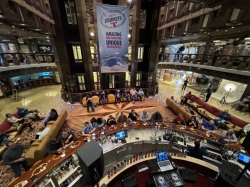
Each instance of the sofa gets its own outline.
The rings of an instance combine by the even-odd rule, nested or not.
[[[187,102],[188,105],[196,110],[199,108],[203,108],[208,112],[215,116],[219,116],[219,115],[222,111],[215,107],[210,105],[202,100],[202,99],[196,96],[193,99],[194,102]],[[247,122],[236,117],[232,115],[231,115],[228,121],[229,122],[234,125],[238,126],[238,127],[242,128],[246,125],[250,123],[248,122]]]
[[[7,121],[7,117],[0,125],[0,131],[4,132],[8,134],[9,134],[9,138],[7,139],[12,140],[18,135],[18,133],[19,135],[25,125],[24,124],[20,124],[18,127],[14,127]],[[0,147],[0,156],[2,156],[6,149],[6,147],[7,146],[3,145],[1,146]],[[17,113],[11,114],[17,118],[19,118],[21,117],[17,114],[19,113]]]
[[[169,98],[167,98],[166,101],[166,103],[170,109],[172,109],[176,114],[181,113],[183,116],[185,120],[186,121],[190,119],[192,115],[192,114],[186,111],[184,106],[179,104],[178,104]]]
[[[47,156],[46,145],[48,141],[52,138],[56,138],[58,135],[68,115],[66,110],[63,110],[59,115],[56,121],[49,121],[46,127],[50,127],[50,131],[49,132],[41,141],[37,140],[36,140],[32,143],[30,147],[27,151],[25,156],[29,164],[30,165],[32,166],[33,164]]]

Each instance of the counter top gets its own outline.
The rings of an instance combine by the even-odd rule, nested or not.
[[[77,140],[77,146],[73,148],[68,147],[65,151],[65,156],[61,157],[57,155],[49,155],[37,163],[29,170],[22,175],[8,186],[13,187],[17,184],[27,179],[28,183],[24,186],[27,187],[32,186],[35,184],[50,171],[57,165],[64,161],[67,158],[77,151],[80,147],[84,145],[84,137],[79,137]],[[154,132],[155,126],[144,125],[139,121],[136,122],[138,123],[132,126],[128,126],[122,130],[121,125],[124,123],[119,123],[116,125],[116,129],[110,129],[108,126],[106,135],[110,135],[123,130],[129,130],[128,138],[127,139],[127,143],[134,142],[144,140],[150,140],[150,136],[154,137],[155,133]],[[182,129],[182,126],[177,125],[172,128],[171,124],[163,123],[159,123],[160,128],[158,132],[157,131],[157,136],[162,136],[164,133],[164,129],[171,129],[175,131],[186,133],[194,136],[198,138],[205,139],[209,141],[215,141],[213,139],[207,136],[204,132],[197,134],[197,130],[189,127]],[[218,171],[217,167],[201,160],[196,159],[191,157],[184,158],[178,157],[172,157],[175,159],[183,159],[209,168],[215,171]],[[37,174],[37,181],[32,182],[30,178],[32,174],[40,165],[47,163],[46,169]],[[229,148],[237,150],[243,149],[243,147],[237,143],[233,144],[227,145]],[[96,130],[99,134],[97,138],[104,136],[101,133],[102,128]],[[220,136],[219,134],[215,134],[214,137],[217,141]],[[139,140],[134,139],[138,136],[142,137]],[[142,130],[138,133],[136,133],[137,130]],[[118,144],[117,147],[123,144]]]

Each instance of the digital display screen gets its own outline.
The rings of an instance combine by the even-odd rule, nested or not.
[[[250,163],[250,157],[245,155],[241,153],[239,153],[238,156],[238,160],[243,162],[247,164]]]
[[[168,157],[166,152],[160,152],[156,153],[157,162],[168,160]]]
[[[125,138],[126,136],[126,132],[125,131],[121,131],[121,132],[116,133],[116,137],[119,139]]]
[[[51,72],[39,72],[39,76],[43,77],[46,76],[50,76],[51,74]]]

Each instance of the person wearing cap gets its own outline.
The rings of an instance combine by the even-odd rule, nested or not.
[[[65,148],[68,147],[76,141],[77,139],[73,132],[69,131],[71,132],[62,132],[62,140],[61,140],[63,145],[64,145]]]
[[[82,136],[88,137],[92,135],[91,134],[95,131],[95,128],[90,124],[88,123],[90,122],[85,122],[84,125],[84,127],[82,131]]]

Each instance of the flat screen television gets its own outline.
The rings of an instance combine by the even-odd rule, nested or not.
[[[122,132],[117,132],[116,135],[117,139],[122,139],[127,137],[127,135],[126,131],[120,131]]]
[[[238,156],[238,161],[244,164],[249,164],[250,162],[250,157],[241,153],[239,153]]]

